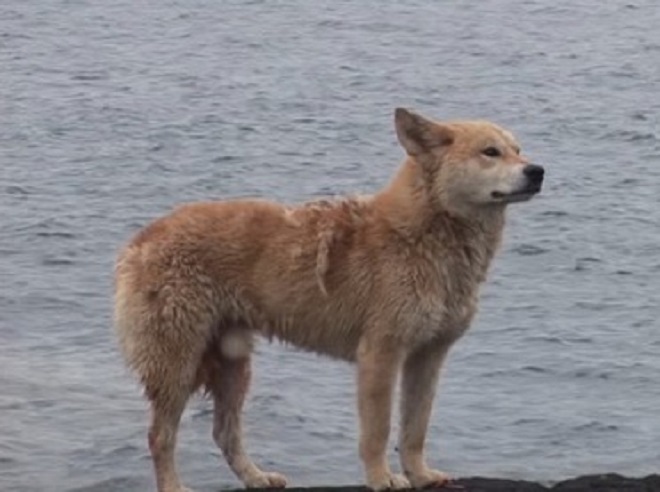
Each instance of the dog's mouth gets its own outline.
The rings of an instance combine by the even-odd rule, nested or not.
[[[493,191],[491,194],[492,198],[499,202],[510,203],[527,201],[528,200],[541,191],[541,184],[533,184],[535,185],[528,186],[523,189],[512,192],[507,193],[498,191]]]

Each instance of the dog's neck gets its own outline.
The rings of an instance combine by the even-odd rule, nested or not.
[[[382,209],[390,227],[405,240],[414,243],[430,236],[440,241],[446,241],[459,238],[467,244],[484,244],[493,251],[484,251],[489,262],[500,243],[505,220],[505,206],[485,206],[480,208],[472,207],[464,210],[444,204],[431,196],[422,169],[414,160],[408,158],[388,186],[375,195],[375,200]],[[474,242],[469,238],[480,239]]]

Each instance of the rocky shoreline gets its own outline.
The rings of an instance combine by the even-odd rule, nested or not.
[[[660,475],[656,474],[641,478],[632,478],[614,474],[604,474],[600,475],[587,475],[562,481],[551,485],[546,485],[529,481],[476,477],[457,479],[450,486],[429,490],[461,492],[545,492],[549,491],[556,492],[660,492]],[[286,488],[286,492],[366,492],[365,487],[349,486],[333,487]],[[253,489],[252,492],[258,492],[260,489]],[[241,492],[237,490],[227,492]]]

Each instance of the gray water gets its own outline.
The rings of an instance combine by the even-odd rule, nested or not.
[[[392,130],[392,109],[400,104],[436,118],[489,118],[516,131],[527,154],[547,168],[547,183],[539,199],[511,208],[504,244],[482,296],[481,311],[472,329],[450,355],[437,400],[428,443],[430,462],[454,474],[556,480],[576,474],[611,471],[635,476],[659,471],[660,461],[660,305],[658,291],[660,268],[660,8],[655,0],[602,1],[594,0],[526,0],[443,2],[424,0],[347,2],[169,0],[165,1],[3,0],[0,15],[0,491],[136,491],[154,488],[146,442],[147,406],[117,353],[111,325],[111,274],[116,251],[139,226],[184,201],[254,195],[293,202],[324,194],[373,191],[386,182],[403,157]],[[265,342],[260,346],[253,392],[246,409],[249,446],[260,463],[287,474],[293,485],[354,483],[360,481],[351,367]],[[211,442],[210,402],[197,397],[184,415],[179,450],[180,469],[186,483],[200,492],[238,485]]]

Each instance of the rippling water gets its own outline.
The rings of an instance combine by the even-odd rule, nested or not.
[[[146,406],[116,352],[110,321],[111,271],[117,249],[137,227],[182,201],[252,195],[295,201],[319,194],[374,190],[385,183],[402,158],[392,128],[392,108],[401,104],[437,118],[487,117],[514,129],[531,157],[548,168],[543,197],[512,209],[505,243],[484,293],[479,318],[449,358],[434,416],[429,445],[432,463],[458,475],[488,474],[548,481],[586,472],[613,471],[633,475],[657,472],[660,461],[660,305],[657,292],[660,269],[660,37],[657,1],[531,0],[436,2],[425,0],[348,2],[167,0],[163,1],[3,0],[0,19],[0,491],[137,491],[154,486],[145,438]],[[250,447],[260,462],[287,474],[296,485],[353,483],[362,480],[356,450],[352,373],[349,366],[263,343],[246,416]],[[184,416],[178,453],[184,481],[201,492],[237,485],[211,442],[210,403],[197,398]]]

